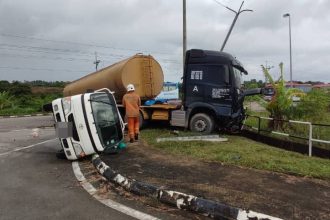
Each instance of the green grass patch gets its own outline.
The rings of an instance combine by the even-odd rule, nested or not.
[[[261,119],[260,126],[261,130],[282,132],[283,133],[287,133],[291,135],[299,137],[308,138],[309,136],[309,126],[304,125],[300,124],[283,122],[283,127],[277,130],[269,126],[269,120]],[[314,139],[324,140],[329,141],[330,139],[330,126],[325,126],[313,125],[313,130],[312,134]],[[269,117],[269,112],[265,111],[259,112],[255,112],[248,108],[247,113],[250,117],[246,118],[245,125],[251,127],[258,128],[259,119],[251,116],[268,117]],[[321,124],[330,125],[330,112],[324,112],[320,118],[320,120],[296,119],[291,119],[293,120],[309,122],[316,124]],[[262,132],[262,134],[274,137],[278,139],[282,139],[304,144],[308,144],[307,141],[294,138],[286,137],[265,132]],[[313,146],[329,150],[330,148],[330,144],[323,143],[313,142]],[[247,102],[246,105],[249,106],[249,102]]]
[[[222,142],[218,143],[214,142],[199,141],[185,142],[163,142],[157,143],[155,138],[164,137],[174,137],[175,135],[171,134],[169,130],[165,129],[146,129],[141,132],[142,137],[146,140],[148,144],[156,148],[158,148],[168,153],[177,155],[186,156],[200,160],[225,163],[225,164],[241,166],[263,170],[292,174],[300,176],[306,176],[324,179],[330,179],[330,160],[313,157],[309,157],[301,154],[283,150],[272,147],[243,137],[227,135],[228,142]],[[194,135],[192,132],[180,132],[179,136],[185,136]]]
[[[5,116],[16,115],[16,116],[30,114],[41,113],[41,111],[38,111],[34,108],[29,107],[25,108],[20,108],[14,107],[16,108],[9,108],[1,110],[0,109],[0,114],[1,116]]]

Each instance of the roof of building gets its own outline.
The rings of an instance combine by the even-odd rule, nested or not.
[[[313,85],[313,88],[325,88],[330,87],[330,83],[326,84],[321,84]]]

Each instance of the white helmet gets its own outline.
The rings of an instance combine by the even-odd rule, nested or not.
[[[127,86],[127,90],[128,92],[133,91],[135,91],[135,88],[133,84],[128,84]]]

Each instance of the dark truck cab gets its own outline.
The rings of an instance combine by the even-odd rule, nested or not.
[[[242,74],[247,74],[247,72],[239,61],[229,54],[224,52],[193,49],[188,51],[187,50],[184,70],[182,91],[183,95],[183,108],[185,120],[185,127],[189,128],[193,131],[208,133],[212,132],[215,127],[233,130],[240,129],[245,116],[243,106],[244,96],[251,95],[260,94],[260,89],[244,91],[242,80]]]

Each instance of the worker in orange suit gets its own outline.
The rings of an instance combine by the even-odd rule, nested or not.
[[[139,120],[140,114],[139,110],[141,105],[141,100],[139,95],[135,92],[135,88],[133,84],[129,84],[128,86],[127,84],[127,93],[123,96],[122,103],[125,108],[128,124],[128,130],[131,144],[132,142],[133,144],[134,140],[138,140],[139,132]]]

